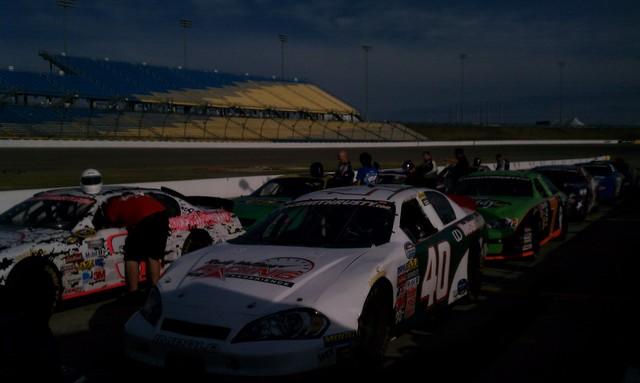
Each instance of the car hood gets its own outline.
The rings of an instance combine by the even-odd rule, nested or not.
[[[470,196],[476,203],[478,211],[482,214],[485,219],[502,218],[523,218],[526,213],[533,207],[536,205],[536,200],[531,197],[490,196]]]
[[[58,241],[65,239],[69,236],[69,232],[65,230],[41,228],[27,228],[21,227],[0,225],[0,251],[3,251],[23,245],[30,244],[44,243]]]
[[[168,315],[178,315],[187,310],[207,321],[208,314],[202,314],[214,311],[216,319],[237,315],[259,316],[292,306],[308,306],[357,258],[368,251],[368,249],[335,249],[277,246],[239,245],[226,243],[207,248],[184,257],[169,269],[159,284]]]

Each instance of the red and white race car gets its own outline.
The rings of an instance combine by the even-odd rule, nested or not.
[[[220,199],[204,197],[185,197],[168,189],[161,190],[126,187],[105,187],[97,194],[86,194],[79,188],[51,190],[37,194],[0,215],[0,284],[12,293],[47,294],[34,297],[37,302],[46,302],[52,310],[59,301],[95,293],[124,285],[123,247],[128,231],[108,221],[103,212],[103,208],[110,199],[128,194],[142,194],[150,196],[163,204],[170,215],[169,224],[170,228],[164,260],[167,265],[182,255],[211,244],[233,238],[243,232],[241,224],[233,213],[221,207]]]

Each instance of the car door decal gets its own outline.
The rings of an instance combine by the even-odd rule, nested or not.
[[[431,307],[433,304],[447,299],[449,287],[451,246],[448,241],[442,241],[436,245],[428,248],[426,269],[422,285],[420,297],[421,301],[425,303],[427,308]]]

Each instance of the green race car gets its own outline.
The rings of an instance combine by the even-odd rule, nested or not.
[[[478,211],[487,222],[488,232],[488,251],[487,260],[493,260],[535,256],[542,246],[552,239],[564,236],[567,229],[566,196],[542,175],[533,172],[519,171],[499,171],[495,172],[477,172],[462,178],[454,188],[454,194],[471,197],[475,202]]]
[[[317,178],[305,176],[284,176],[270,180],[252,193],[247,196],[240,197],[234,200],[234,206],[233,211],[240,220],[245,229],[286,203],[308,193],[324,189],[326,186],[327,178]]]

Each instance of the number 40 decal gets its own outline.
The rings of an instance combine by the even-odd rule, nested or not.
[[[428,252],[428,256],[425,275],[422,286],[421,295],[421,300],[426,303],[427,307],[431,306],[436,302],[448,299],[450,260],[451,246],[449,242],[444,241],[439,243],[435,246],[429,247]]]

